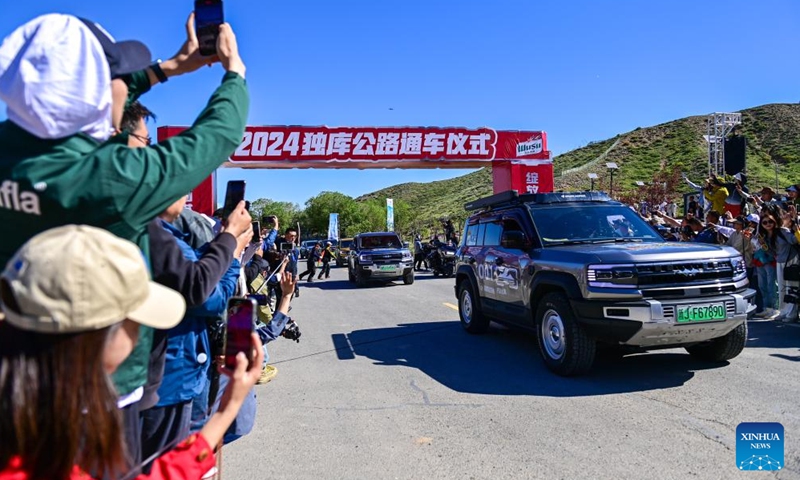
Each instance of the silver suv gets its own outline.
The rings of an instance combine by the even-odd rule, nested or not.
[[[560,193],[519,195],[514,190],[478,200],[464,207],[473,212],[467,222],[458,253],[455,291],[458,301],[461,324],[469,333],[482,333],[495,321],[535,332],[546,367],[560,375],[582,374],[591,368],[598,349],[618,354],[664,348],[683,347],[693,356],[716,363],[734,358],[743,350],[747,335],[747,318],[754,310],[755,290],[749,289],[743,258],[732,248],[707,244],[667,242],[633,210],[599,192]]]
[[[409,249],[395,232],[372,232],[357,235],[353,240],[352,246],[348,256],[348,276],[350,281],[355,283],[360,287],[372,280],[388,282],[394,280],[401,280],[407,285],[414,284],[413,259]]]

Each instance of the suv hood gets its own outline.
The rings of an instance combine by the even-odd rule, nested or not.
[[[739,255],[737,251],[730,247],[697,243],[671,242],[639,243],[629,242],[625,243],[615,243],[557,246],[544,248],[545,252],[558,252],[573,256],[577,254],[584,254],[589,262],[601,261],[605,263],[640,263],[724,259]]]

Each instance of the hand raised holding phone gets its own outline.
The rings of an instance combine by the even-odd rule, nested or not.
[[[237,243],[237,247],[234,253],[234,257],[238,258],[243,250],[249,245],[253,237],[252,219],[249,212],[245,208],[245,201],[240,201],[231,214],[227,217],[223,231],[232,234],[236,239]]]

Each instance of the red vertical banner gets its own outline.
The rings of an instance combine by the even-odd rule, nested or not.
[[[187,207],[192,209],[193,211],[207,215],[212,216],[216,206],[216,193],[215,191],[216,177],[215,173],[208,177],[189,194],[187,203]]]
[[[187,202],[187,207],[192,209],[193,211],[207,215],[212,216],[216,208],[216,172],[215,172],[198,185],[189,195]],[[159,143],[186,130],[186,127],[181,127],[165,126],[157,128],[157,137]]]

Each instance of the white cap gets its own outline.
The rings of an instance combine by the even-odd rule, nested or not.
[[[749,214],[746,218],[748,222],[759,223],[760,219],[759,215],[754,213],[750,214]]]
[[[143,255],[137,246],[104,230],[88,226],[68,225],[46,231],[32,238],[19,249],[3,271],[0,284],[6,321],[19,329],[44,333],[74,333],[101,329],[127,319],[158,329],[168,329],[179,323],[184,315],[186,306],[182,296],[174,291],[150,281]]]

